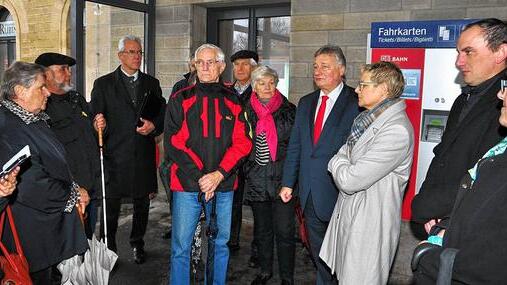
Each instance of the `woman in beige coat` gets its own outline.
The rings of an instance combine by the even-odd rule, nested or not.
[[[359,84],[356,89],[360,106],[366,108],[354,121],[347,142],[329,162],[328,169],[340,191],[333,215],[329,224],[320,253],[321,257],[336,275],[340,285],[386,284],[398,243],[401,219],[400,213],[403,195],[409,178],[413,149],[413,130],[405,111],[405,101],[399,98],[403,92],[404,80],[400,68],[386,61],[364,66]]]

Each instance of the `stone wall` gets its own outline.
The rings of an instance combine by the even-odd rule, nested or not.
[[[27,0],[0,0],[0,5],[8,9],[12,16],[15,22],[17,34],[16,41],[16,52],[17,60],[32,61],[41,53],[49,51],[67,53],[68,32],[67,25],[68,13],[71,0],[39,0],[35,1]]]

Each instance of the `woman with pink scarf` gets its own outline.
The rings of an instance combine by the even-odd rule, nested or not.
[[[252,207],[255,222],[254,235],[258,245],[258,255],[260,267],[260,271],[251,284],[266,284],[273,274],[273,260],[274,242],[276,241],[280,279],[283,284],[293,284],[295,250],[294,199],[287,203],[283,203],[278,195],[281,185],[283,166],[292,126],[294,122],[296,107],[285,98],[276,88],[278,77],[276,71],[266,66],[259,66],[252,74],[252,86],[254,91],[246,105],[246,114],[251,125],[251,129],[254,146],[250,155],[244,165],[245,179],[245,199]]]

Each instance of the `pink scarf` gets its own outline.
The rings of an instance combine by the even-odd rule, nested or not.
[[[256,127],[256,134],[258,135],[265,132],[266,138],[272,161],[276,161],[277,148],[278,140],[277,131],[274,120],[272,114],[279,109],[283,102],[281,93],[275,88],[275,94],[266,105],[262,104],[259,100],[256,93],[252,92],[250,99],[250,103],[258,118],[258,121]]]

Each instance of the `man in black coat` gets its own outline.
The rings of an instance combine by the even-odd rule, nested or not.
[[[461,95],[455,101],[450,112],[446,128],[441,141],[434,149],[435,156],[431,163],[425,180],[418,195],[414,198],[412,205],[413,220],[425,224],[427,233],[435,223],[441,222],[439,226],[444,227],[453,207],[461,179],[483,154],[505,136],[507,132],[498,122],[501,107],[501,103],[496,95],[500,87],[500,80],[507,79],[506,69],[507,64],[504,46],[506,42],[507,26],[505,22],[497,19],[485,19],[466,26],[458,39],[457,46],[458,54],[456,64],[461,73],[466,84]]]
[[[51,95],[48,99],[46,112],[51,118],[50,122],[51,128],[56,135],[59,141],[64,145],[66,152],[66,159],[68,163],[75,181],[82,187],[87,190],[92,199],[86,210],[87,216],[85,227],[87,237],[91,239],[95,226],[97,214],[96,198],[100,188],[100,175],[99,152],[91,115],[88,104],[83,96],[74,90],[71,81],[71,68],[76,62],[73,58],[57,53],[42,53],[34,62],[47,67],[46,76],[46,86]]]
[[[230,59],[233,65],[233,75],[235,80],[233,86],[234,90],[244,106],[248,100],[252,92],[251,79],[251,74],[257,65],[259,58],[258,54],[256,52],[248,50],[240,50],[232,55]],[[228,245],[232,253],[240,249],[239,243],[242,220],[242,212],[244,189],[244,182],[245,178],[242,168],[240,168],[238,176],[238,190],[234,193],[232,215],[230,240]],[[252,245],[251,257],[249,261],[249,266],[253,267],[257,267],[257,252],[255,244],[255,236]]]
[[[157,192],[156,164],[155,159],[155,137],[163,132],[165,99],[163,99],[159,81],[151,76],[139,71],[143,54],[140,38],[133,36],[125,36],[119,42],[118,55],[121,65],[114,71],[95,80],[91,96],[91,102],[93,113],[100,115],[96,121],[97,127],[104,127],[107,121],[107,127],[104,131],[105,168],[110,175],[106,191],[107,223],[108,247],[116,252],[116,234],[121,203],[121,199],[125,197],[132,198],[134,209],[132,230],[130,236],[130,243],[133,249],[134,261],[139,264],[144,262],[145,258],[143,238],[146,230],[150,201]]]

